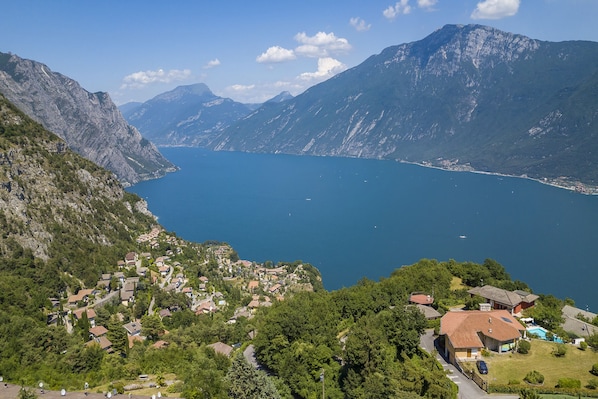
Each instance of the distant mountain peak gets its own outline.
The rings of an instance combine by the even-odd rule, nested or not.
[[[154,97],[153,100],[160,101],[177,101],[187,97],[216,97],[209,88],[208,86],[203,83],[195,83],[197,84],[179,86],[174,89],[164,93],[162,93]]]
[[[266,101],[265,103],[278,103],[294,98],[294,97],[290,92],[286,91],[283,91],[276,96]]]

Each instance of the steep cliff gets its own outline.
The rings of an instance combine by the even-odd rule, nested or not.
[[[30,60],[23,59],[15,55],[0,53],[0,93],[24,112],[52,132],[64,139],[70,148],[84,157],[113,172],[123,184],[128,185],[141,181],[162,176],[167,172],[175,170],[175,166],[162,156],[153,144],[141,136],[139,132],[125,121],[120,112],[107,93],[91,93],[85,90],[75,81],[59,73],[52,72],[46,65]]]

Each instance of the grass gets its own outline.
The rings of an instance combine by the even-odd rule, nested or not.
[[[567,377],[579,379],[583,387],[588,384],[589,380],[597,377],[590,373],[593,364],[598,363],[598,353],[590,349],[583,351],[572,345],[567,345],[567,351],[564,357],[555,357],[552,353],[556,346],[555,343],[534,339],[531,343],[531,350],[526,356],[518,353],[488,356],[483,359],[488,363],[489,371],[487,378],[490,384],[507,384],[511,381],[519,381],[522,388],[527,385],[523,380],[526,374],[532,370],[536,370],[545,376],[544,386],[551,387],[556,386],[559,378]]]
[[[462,283],[462,279],[458,277],[453,276],[450,286],[450,290],[453,291],[464,288],[466,288],[466,286]]]

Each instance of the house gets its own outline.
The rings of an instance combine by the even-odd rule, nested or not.
[[[441,318],[440,333],[441,344],[444,348],[444,354],[451,364],[457,361],[474,360],[481,356],[481,350],[485,349],[500,353],[512,350],[520,339],[525,333],[525,327],[506,310],[491,310],[489,311],[456,311],[448,312]]]
[[[130,252],[125,255],[125,260],[126,266],[135,266],[138,259],[138,254],[135,252]]]
[[[105,337],[107,336],[100,336],[102,337],[94,338],[86,343],[85,345],[88,346],[96,344],[100,346],[103,350],[109,353],[113,353],[112,343]]]
[[[428,306],[433,304],[434,300],[434,298],[430,295],[423,293],[415,292],[410,295],[409,302],[413,304],[428,305]]]
[[[277,284],[279,283],[276,284],[269,288],[269,292],[272,294],[277,292],[281,287],[281,284]]]
[[[440,318],[442,315],[435,309],[433,307],[420,304],[413,304],[411,305],[407,305],[408,307],[411,306],[417,308],[420,312],[424,314],[424,317],[428,320],[432,320]]]
[[[68,301],[68,305],[73,306],[75,306],[80,302],[88,303],[89,300],[89,296],[94,294],[96,292],[92,289],[80,289],[76,294],[69,296]]]
[[[218,311],[214,302],[210,300],[206,300],[201,302],[200,302],[196,309],[195,313],[196,315],[212,313]]]
[[[562,309],[562,314],[564,322],[561,326],[566,332],[573,333],[579,337],[586,338],[594,334],[598,333],[598,327],[590,323],[598,316],[594,313],[568,305],[565,305]]]
[[[259,286],[259,281],[253,280],[249,282],[247,286],[247,290],[250,292],[254,292]]]
[[[99,338],[107,334],[108,330],[103,326],[96,326],[89,329],[89,331],[90,335],[94,338]]]
[[[169,346],[169,342],[162,340],[157,340],[152,346],[152,348],[158,349],[162,349],[167,347]]]
[[[130,322],[122,326],[128,332],[126,333],[130,336],[139,336],[141,332],[142,326],[140,321],[138,320],[134,320]]]
[[[74,310],[72,313],[76,321],[82,320],[81,319],[84,313],[86,313],[91,326],[94,327],[95,325],[95,319],[97,316],[95,310],[92,308],[81,308]]]
[[[161,309],[159,312],[159,317],[162,319],[166,317],[171,317],[172,315],[171,311],[168,309]]]
[[[232,352],[233,348],[230,346],[224,343],[220,342],[216,342],[216,343],[208,345],[207,346],[213,349],[215,352],[223,355],[229,357]]]
[[[489,285],[483,285],[485,286],[472,288],[467,292],[472,296],[479,296],[489,303],[492,309],[503,309],[508,311],[512,314],[517,314],[526,309],[534,306],[538,296],[525,291],[518,290],[510,291],[499,288]]]

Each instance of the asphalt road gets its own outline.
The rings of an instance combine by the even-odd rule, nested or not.
[[[437,353],[436,358],[447,372],[447,376],[459,387],[458,399],[474,399],[489,398],[512,399],[519,399],[519,395],[505,395],[495,394],[489,395],[475,384],[474,382],[463,375],[451,364],[447,363],[445,359]],[[420,339],[420,346],[429,353],[432,353],[435,348],[434,343],[435,338],[433,334],[433,330],[429,329]]]

